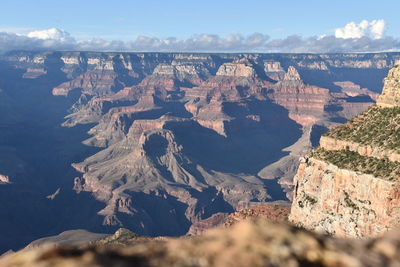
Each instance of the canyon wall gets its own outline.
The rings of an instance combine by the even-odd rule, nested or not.
[[[302,159],[294,180],[295,190],[290,217],[291,221],[306,228],[315,230],[343,237],[367,237],[380,235],[390,229],[398,226],[400,219],[400,196],[399,192],[400,162],[399,149],[400,101],[396,97],[400,89],[398,83],[400,76],[400,66],[395,66],[389,72],[384,84],[383,92],[375,105],[343,125],[333,129],[326,133],[321,138],[319,147],[312,151],[309,155]]]

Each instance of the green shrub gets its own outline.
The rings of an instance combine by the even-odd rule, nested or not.
[[[353,208],[355,210],[359,210],[359,208],[350,198],[349,194],[345,191],[343,191],[345,198],[344,196],[344,200],[347,206]]]

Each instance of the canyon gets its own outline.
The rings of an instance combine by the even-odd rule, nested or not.
[[[372,106],[381,92],[383,79],[400,58],[400,53],[350,54],[220,54],[150,53],[49,52],[17,51],[0,56],[0,185],[0,217],[8,219],[0,221],[0,252],[20,248],[33,240],[73,229],[85,229],[93,232],[112,233],[122,226],[142,235],[155,236],[179,236],[200,227],[203,221],[219,214],[225,214],[274,201],[298,201],[300,186],[292,181],[299,165],[298,159],[319,144],[319,137],[327,130],[343,123]],[[339,173],[334,167],[316,159],[301,163],[296,177],[311,164]],[[393,104],[381,99],[388,93],[383,93],[378,103]],[[321,144],[330,142],[323,136]],[[368,176],[372,184],[377,181]]]

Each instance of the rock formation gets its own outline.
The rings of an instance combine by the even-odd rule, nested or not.
[[[287,222],[290,209],[289,203],[265,203],[257,205],[253,207],[241,209],[235,212],[231,213],[217,213],[206,219],[193,223],[188,232],[187,235],[198,235],[202,234],[211,229],[221,226],[226,227],[230,227],[235,224],[243,221],[248,220],[264,219],[273,222]]]
[[[324,110],[327,105],[333,98],[328,89],[320,88],[316,86],[307,85],[302,81],[298,72],[293,66],[290,66],[287,73],[285,74],[284,78],[273,86],[274,93],[271,97],[275,100],[275,102],[283,106],[289,110],[289,116],[303,126],[308,126],[317,122],[321,117],[324,112]]]
[[[388,76],[385,78],[384,85],[385,86],[383,91],[377,102],[378,105],[384,107],[390,107],[399,106],[400,100],[400,68],[398,64],[396,67],[391,69],[389,72]]]
[[[250,62],[246,59],[242,59],[232,63],[226,63],[221,66],[218,70],[216,74],[218,76],[225,76],[244,77],[255,77],[256,75],[255,71],[253,67]]]
[[[278,81],[282,79],[285,75],[286,74],[279,61],[265,61],[264,64],[264,70],[266,75],[273,80]]]
[[[295,192],[290,217],[291,221],[307,228],[346,237],[362,237],[377,236],[390,229],[399,225],[400,217],[400,197],[398,188],[400,173],[400,155],[399,128],[400,101],[396,97],[400,91],[398,84],[400,78],[399,65],[390,70],[385,82],[382,94],[378,99],[377,104],[345,124],[331,130],[321,137],[320,147],[314,150],[307,157],[303,158],[295,178]]]
[[[193,143],[194,140],[216,146],[221,153],[247,150],[251,153],[265,144],[265,149],[271,149],[270,143],[250,136],[253,132],[263,132],[265,136],[285,140],[284,135],[266,128],[265,125],[273,126],[283,120],[287,120],[287,126],[300,134],[300,128],[295,121],[307,128],[323,119],[325,107],[337,101],[329,90],[305,84],[294,67],[290,67],[284,78],[276,84],[261,79],[255,63],[245,57],[219,66],[215,76],[210,76],[203,67],[189,68],[183,63],[175,62],[171,65],[163,64],[156,66],[152,74],[143,79],[140,84],[126,88],[108,97],[95,98],[103,106],[114,106],[108,110],[100,109],[103,114],[100,123],[88,132],[95,135],[84,143],[105,147],[106,149],[73,166],[83,174],[76,187],[77,191],[92,192],[98,200],[107,203],[106,207],[98,213],[104,216],[104,225],[129,227],[136,232],[147,234],[155,233],[161,215],[150,212],[135,201],[139,192],[166,198],[165,205],[187,221],[180,221],[173,215],[161,213],[164,220],[168,221],[176,228],[170,227],[168,234],[184,229],[191,223],[206,218],[216,212],[236,210],[243,203],[253,200],[264,201],[272,198],[263,186],[264,181],[251,173],[237,175],[240,166],[251,166],[255,161],[241,162],[233,155],[225,157],[237,162],[237,170],[227,173],[220,171],[220,167],[232,169],[232,166],[222,162],[216,165],[220,158],[211,156],[206,159],[204,149]],[[236,147],[245,129],[252,140],[239,142],[249,143],[247,149],[241,145]],[[179,202],[187,205],[187,209],[179,210],[173,207],[170,197],[177,198]],[[199,201],[195,195],[209,190],[209,197]],[[204,205],[214,205],[209,207],[209,211],[202,210]],[[278,108],[277,104],[283,106],[289,114]],[[183,82],[190,83],[188,87],[179,84]],[[244,176],[246,180],[245,184],[239,182]],[[216,134],[206,133],[209,129]],[[274,102],[267,104],[268,98]],[[134,104],[126,106],[118,103]],[[121,220],[128,215],[129,220]],[[219,199],[215,203],[213,198]],[[274,154],[272,149],[270,155]]]

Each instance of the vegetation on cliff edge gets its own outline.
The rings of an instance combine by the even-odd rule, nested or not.
[[[376,146],[400,152],[400,107],[395,107],[385,108],[374,106],[343,125],[332,129],[323,135],[340,140],[350,141],[366,145]]]
[[[397,181],[400,177],[400,162],[392,162],[387,159],[380,159],[372,157],[363,156],[355,152],[347,150],[343,150],[333,151],[328,150],[318,147],[311,152],[311,157],[325,161],[337,166],[342,169],[347,169],[361,172],[367,174],[371,174],[376,177],[391,181]]]

